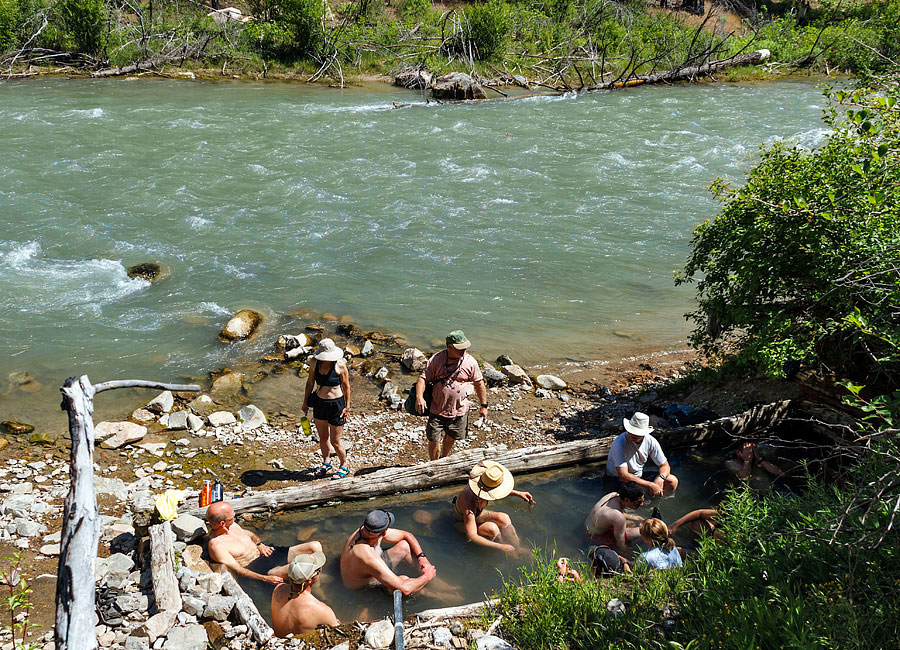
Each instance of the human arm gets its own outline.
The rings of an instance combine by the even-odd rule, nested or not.
[[[345,406],[341,414],[341,418],[345,419],[348,417],[350,409],[350,395],[349,372],[346,362],[342,360],[336,362],[338,365],[338,371],[341,387],[345,400]]]
[[[468,540],[477,545],[503,551],[514,558],[518,558],[518,550],[512,545],[493,541],[479,534],[477,521],[474,513],[470,510],[466,510],[464,514],[464,524],[466,536]]]
[[[420,375],[415,385],[416,399],[416,409],[419,414],[424,414],[426,410],[427,405],[424,399],[424,391],[426,382],[423,376]]]
[[[617,545],[620,550],[626,550],[627,548],[626,522],[624,514],[616,512],[617,516],[613,515],[613,532]]]
[[[411,533],[404,530],[390,528],[385,531],[384,538],[385,543],[394,544],[404,541],[408,544],[411,554],[417,561],[421,570],[430,563],[427,558],[421,545],[415,536]]]
[[[309,368],[307,379],[304,389],[304,396],[301,408],[305,416],[309,409],[308,400],[314,387],[315,381],[315,372],[317,365],[317,361],[313,360]]]
[[[378,555],[372,554],[365,559],[365,563],[369,576],[375,579],[383,585],[390,591],[399,590],[405,597],[418,592],[428,584],[436,575],[436,568],[431,564],[426,562],[421,575],[416,578],[395,574]]]
[[[527,503],[531,504],[535,504],[535,500],[532,495],[528,492],[522,492],[515,490],[510,491],[510,495],[518,497],[525,501]]]
[[[625,464],[615,467],[617,476],[621,482],[633,482],[639,485],[647,488],[651,490],[651,496],[657,496],[662,494],[662,484],[658,481],[651,482],[632,474],[628,471],[627,464]]]
[[[719,515],[715,509],[698,509],[686,514],[677,520],[668,528],[670,535],[674,535],[677,530],[682,526],[698,520],[708,520],[716,518]]]
[[[487,390],[483,379],[474,380],[473,384],[476,395],[479,401],[479,409],[478,413],[480,418],[486,418],[488,413],[487,406],[488,401],[487,394]]]
[[[229,551],[219,546],[211,543],[208,547],[210,558],[215,562],[223,565],[236,574],[248,578],[255,579],[277,585],[285,581],[281,576],[266,575],[260,574],[241,566]],[[268,546],[269,550],[268,555],[273,551]]]
[[[659,494],[661,494],[665,487],[665,481],[671,474],[671,468],[669,462],[665,461],[660,465],[658,473],[656,477],[652,483],[659,488]],[[654,490],[654,496],[657,494]]]

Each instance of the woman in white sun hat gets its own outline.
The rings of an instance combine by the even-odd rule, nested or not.
[[[631,418],[626,418],[622,421],[626,431],[617,436],[610,447],[604,481],[604,492],[616,491],[621,483],[631,482],[650,490],[650,496],[654,497],[674,492],[678,484],[678,478],[672,474],[670,465],[658,441],[650,433],[655,429],[649,425],[649,417],[641,412],[635,412]],[[650,460],[658,466],[658,472],[644,475],[644,466]]]
[[[350,393],[348,368],[343,358],[343,351],[329,338],[324,338],[320,342],[311,360],[302,408],[305,415],[312,406],[314,420],[318,434],[323,461],[321,465],[313,470],[313,474],[318,477],[323,477],[331,473],[332,465],[329,461],[332,450],[338,455],[339,467],[331,478],[338,479],[346,477],[350,473],[345,449],[341,439],[344,425],[350,409]]]
[[[484,510],[488,502],[498,500],[510,495],[517,496],[529,504],[534,504],[535,500],[529,492],[520,492],[513,489],[514,480],[510,471],[499,463],[492,461],[480,461],[470,472],[467,485],[452,501],[452,512],[458,532],[465,534],[468,540],[481,546],[496,548],[516,557],[526,549],[521,547],[519,539],[509,516],[504,513]]]

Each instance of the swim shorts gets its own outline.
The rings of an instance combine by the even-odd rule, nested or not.
[[[271,555],[267,556],[261,554],[244,568],[265,576],[270,570],[280,566],[284,566],[288,564],[288,558],[289,548],[282,546],[275,546]]]
[[[449,418],[433,414],[430,414],[426,423],[426,437],[428,441],[437,442],[441,440],[442,433],[456,440],[464,440],[467,435],[467,414]]]
[[[346,421],[341,415],[346,406],[346,401],[344,396],[332,399],[324,399],[317,396],[313,405],[314,420],[324,420],[333,426],[343,426]]]

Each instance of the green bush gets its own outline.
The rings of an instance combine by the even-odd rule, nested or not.
[[[53,6],[56,17],[60,23],[63,49],[94,55],[98,53],[104,48],[104,29],[106,18],[106,11],[102,0],[61,0]]]
[[[12,50],[20,44],[21,28],[25,18],[21,14],[18,0],[0,0],[0,53]]]
[[[482,4],[471,5],[465,9],[465,14],[469,28],[468,35],[476,50],[476,58],[480,60],[492,60],[505,52],[511,28],[511,12],[504,0],[489,0]]]
[[[261,20],[249,23],[246,32],[247,36],[259,50],[285,60],[295,60],[314,53],[321,44],[322,30],[321,26],[323,5],[319,0],[253,0],[252,10]]]

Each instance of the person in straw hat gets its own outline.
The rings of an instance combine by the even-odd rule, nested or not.
[[[649,425],[649,416],[636,411],[632,417],[622,420],[626,431],[617,436],[610,447],[603,487],[605,493],[616,491],[621,484],[631,482],[649,490],[652,498],[664,494],[669,494],[677,490],[678,478],[672,474],[670,465],[659,443],[650,433],[655,429]],[[658,466],[658,471],[644,476],[644,466],[650,460]]]
[[[302,410],[305,415],[312,406],[314,420],[318,435],[323,460],[321,465],[313,470],[314,476],[323,477],[331,473],[333,467],[329,461],[332,449],[338,455],[339,467],[331,478],[338,479],[346,477],[350,472],[345,448],[342,441],[343,426],[349,413],[350,402],[349,372],[343,357],[343,351],[329,338],[324,338],[320,342],[312,358],[305,387]]]
[[[276,636],[284,638],[291,634],[307,634],[313,632],[320,625],[337,626],[339,622],[331,607],[317,599],[311,592],[312,585],[318,582],[320,572],[326,561],[325,555],[321,552],[301,554],[294,558],[288,568],[287,582],[275,587],[271,600],[271,608],[273,628]]]
[[[458,532],[465,534],[468,540],[481,546],[496,548],[516,557],[522,552],[528,550],[521,547],[518,536],[509,516],[505,513],[485,510],[488,502],[498,500],[510,495],[518,497],[530,504],[534,504],[535,500],[529,492],[521,492],[513,489],[514,479],[510,471],[501,464],[493,461],[481,461],[470,471],[467,486],[452,500],[452,512]]]

